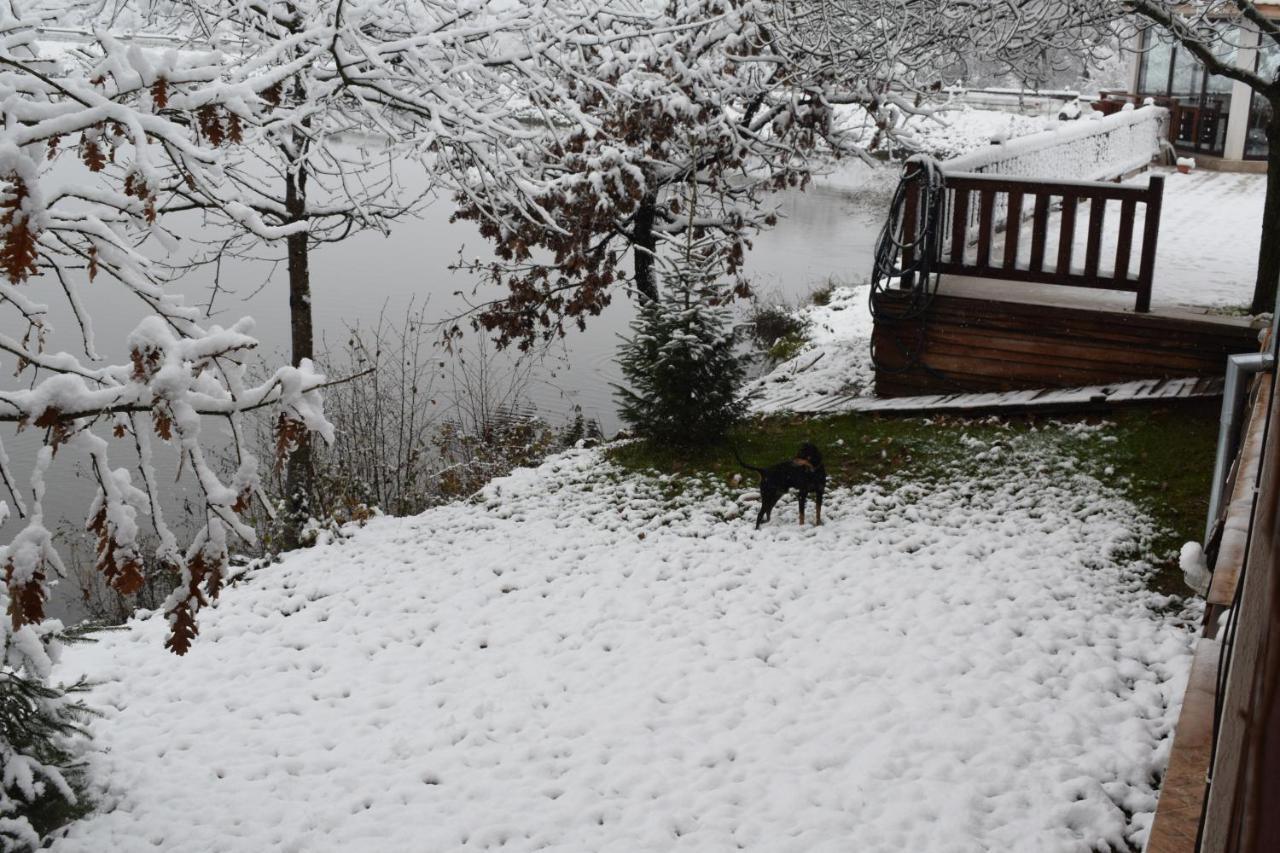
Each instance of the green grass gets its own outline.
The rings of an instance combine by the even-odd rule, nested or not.
[[[803,348],[807,342],[806,334],[800,333],[789,334],[776,340],[773,344],[769,346],[766,352],[767,357],[774,363],[782,363],[795,357]]]
[[[989,463],[976,460],[969,441],[975,438],[988,444],[1023,437],[1040,453],[1071,463],[1121,491],[1155,522],[1157,529],[1145,556],[1158,569],[1148,582],[1155,591],[1185,595],[1176,555],[1183,541],[1202,538],[1217,429],[1216,405],[1182,404],[1175,407],[1132,407],[1097,416],[1052,419],[1061,423],[1106,421],[1105,430],[1078,434],[1068,429],[1044,429],[1049,419],[1028,417],[1011,418],[901,417],[852,414],[822,418],[776,417],[751,420],[738,427],[729,437],[749,463],[764,465],[789,457],[804,440],[821,447],[832,487],[878,482],[894,485],[976,475]],[[730,487],[733,475],[742,473],[727,444],[697,448],[682,448],[635,442],[610,450],[613,460],[627,469],[712,478]]]

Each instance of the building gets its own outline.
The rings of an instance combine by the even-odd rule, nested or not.
[[[1269,141],[1267,128],[1270,117],[1270,104],[1244,84],[1209,72],[1185,47],[1160,36],[1158,29],[1143,32],[1132,70],[1130,93],[1104,93],[1100,105],[1104,111],[1117,102],[1154,98],[1156,103],[1170,108],[1172,115],[1171,140],[1179,153],[1195,157],[1202,167],[1265,172]],[[1251,27],[1238,25],[1233,20],[1219,49],[1239,66],[1258,70],[1264,76],[1273,77],[1280,68],[1280,46]],[[1269,17],[1280,21],[1280,0],[1258,1],[1257,6]]]

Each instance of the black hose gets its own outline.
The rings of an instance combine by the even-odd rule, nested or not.
[[[939,274],[935,268],[941,252],[941,226],[945,204],[945,176],[939,164],[927,155],[915,155],[904,163],[901,178],[890,204],[889,214],[878,238],[871,282],[870,309],[874,320],[917,321],[915,341],[907,344],[899,335],[879,335],[874,337],[871,346],[872,362],[878,372],[905,373],[919,368],[950,385],[955,385],[941,373],[925,365],[922,360],[925,344],[927,315],[938,288]],[[891,342],[899,351],[898,366],[890,366],[878,357],[876,337]],[[905,212],[909,193],[919,193],[914,233],[906,234]],[[883,293],[892,289],[908,295],[905,302],[878,298]],[[913,258],[909,264],[899,263],[907,249]]]

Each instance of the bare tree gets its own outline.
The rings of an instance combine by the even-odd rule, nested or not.
[[[556,89],[545,77],[556,69],[525,60],[564,36],[543,5],[457,0],[394,0],[382,3],[346,3],[341,0],[297,0],[276,4],[198,0],[191,2],[109,6],[111,17],[130,9],[130,21],[144,20],[150,29],[170,32],[193,47],[218,49],[236,57],[250,75],[270,75],[276,82],[261,93],[273,109],[272,120],[250,125],[209,125],[210,133],[236,134],[238,144],[222,170],[229,194],[284,236],[264,246],[261,232],[243,228],[224,204],[178,181],[165,187],[159,212],[203,210],[210,224],[208,250],[174,270],[179,276],[194,263],[220,266],[230,257],[281,254],[288,280],[293,363],[315,358],[311,281],[311,250],[370,228],[385,232],[393,221],[419,212],[438,181],[453,181],[456,172],[477,175],[505,174],[509,140],[530,137],[524,118],[525,92]],[[288,493],[304,501],[311,491],[310,451],[304,438],[289,459]],[[416,188],[408,189],[401,177],[409,171]],[[100,20],[105,6],[88,10]]]

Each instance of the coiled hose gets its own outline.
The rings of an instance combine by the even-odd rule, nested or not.
[[[941,225],[945,200],[945,177],[939,164],[929,156],[915,155],[904,163],[901,177],[892,199],[888,216],[878,238],[872,275],[870,303],[872,316],[877,320],[902,321],[918,320],[916,340],[910,345],[895,335],[873,337],[870,356],[877,372],[902,373],[919,367],[940,378],[946,377],[922,364],[927,313],[937,290],[939,275],[934,268],[941,251]],[[900,356],[893,367],[878,358],[876,337],[892,344]],[[907,235],[905,218],[908,194],[919,193],[914,232]],[[892,289],[909,294],[905,302],[877,298],[881,293]],[[910,250],[910,264],[899,264],[905,250]]]

